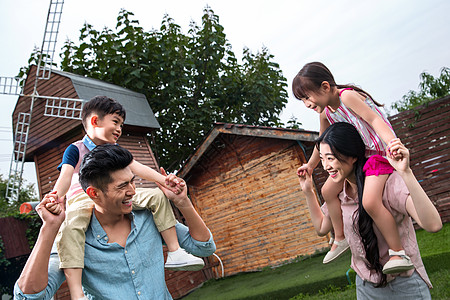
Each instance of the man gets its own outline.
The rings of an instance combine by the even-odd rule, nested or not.
[[[91,222],[86,232],[85,257],[85,268],[83,272],[83,287],[86,295],[100,299],[172,299],[165,284],[164,275],[164,262],[161,237],[158,232],[151,213],[147,210],[132,211],[131,199],[135,193],[134,176],[129,166],[133,159],[130,152],[116,145],[101,145],[85,156],[80,171],[80,184],[95,204]],[[50,299],[64,280],[64,273],[57,268],[57,254],[51,251],[53,241],[60,224],[64,218],[64,210],[58,204],[59,215],[51,215],[47,209],[52,211],[55,207],[54,199],[49,194],[43,200],[37,209],[44,222],[35,247],[26,264],[22,273],[15,286],[15,298],[20,299]],[[178,223],[176,229],[181,246],[196,256],[209,256],[216,250],[211,234],[187,196],[187,189],[177,195],[160,186],[160,188],[181,212],[189,225],[189,228]]]

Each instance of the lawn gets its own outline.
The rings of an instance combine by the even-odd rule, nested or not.
[[[216,300],[225,299],[243,299],[247,300],[254,299],[293,299],[297,300],[304,299],[356,299],[354,286],[348,285],[346,273],[349,269],[350,263],[350,252],[331,264],[322,265],[323,254],[319,255],[273,269],[268,268],[258,272],[239,274],[222,279],[208,281],[200,288],[184,297],[183,300],[204,299],[212,299]],[[416,232],[420,250],[428,274],[434,287],[431,291],[432,299],[450,299],[450,287],[448,283],[450,279],[450,223],[443,226],[443,230],[433,235],[422,230]],[[354,282],[354,271],[349,272],[351,281]]]

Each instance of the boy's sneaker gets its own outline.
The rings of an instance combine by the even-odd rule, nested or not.
[[[205,265],[203,259],[194,256],[186,252],[183,248],[179,248],[179,249],[173,252],[168,252],[167,260],[165,264],[165,268],[168,269],[178,271],[197,271],[202,269]]]
[[[400,259],[396,259],[388,261],[384,266],[382,272],[385,274],[392,274],[404,272],[413,269],[414,267],[413,263],[411,261],[410,257],[406,255],[404,250],[401,250],[397,252],[390,249],[389,250],[389,256],[399,256],[402,258]]]
[[[346,239],[341,240],[343,241],[339,241],[333,240],[333,244],[335,244],[337,245],[336,249],[327,253],[323,260],[323,264],[326,264],[336,259],[344,253],[349,249],[349,245],[346,240]]]

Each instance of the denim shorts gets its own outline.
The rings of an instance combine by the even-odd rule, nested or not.
[[[367,299],[409,299],[413,300],[420,299],[427,299],[431,300],[431,297],[429,289],[427,285],[417,272],[415,272],[409,277],[397,277],[392,281],[388,283],[385,287],[375,288],[374,284],[363,280],[356,274],[356,292],[358,300]]]

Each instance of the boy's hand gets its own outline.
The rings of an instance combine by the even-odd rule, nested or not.
[[[183,189],[180,193],[176,193],[158,183],[157,184],[159,187],[164,193],[168,199],[172,201],[176,207],[180,208],[181,207],[186,207],[191,205],[189,198],[187,196],[187,188],[184,188]],[[175,175],[171,174],[167,175],[164,169],[161,166],[160,170],[162,175],[164,175],[168,177],[172,175],[176,177]],[[186,184],[185,184],[184,180],[177,177],[180,182],[185,187]]]
[[[164,173],[161,171],[163,175],[164,175],[166,176],[165,181],[165,187],[169,189],[171,191],[176,194],[180,194],[183,190],[185,186],[185,182],[174,174],[165,175],[167,173],[164,171]],[[164,170],[162,167],[161,169]]]
[[[65,211],[63,205],[57,202],[57,198],[56,191],[45,195],[43,199],[36,208],[36,210],[39,215],[44,223],[51,224],[59,227],[65,218]]]

